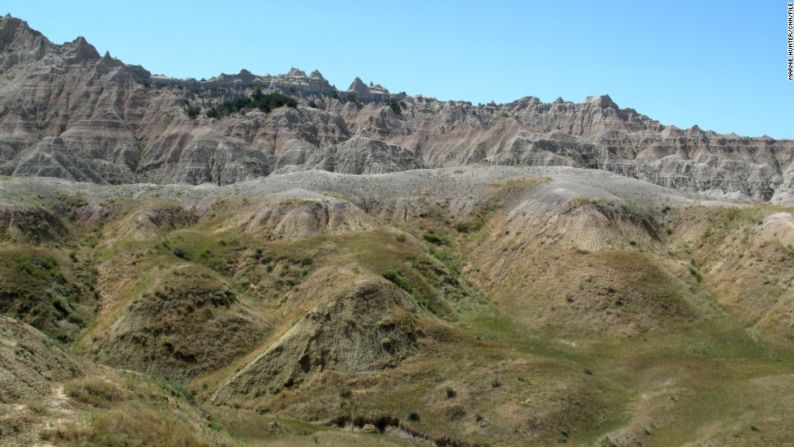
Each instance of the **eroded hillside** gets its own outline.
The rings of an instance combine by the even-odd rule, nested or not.
[[[391,93],[384,87],[356,79],[347,90],[338,90],[316,70],[308,75],[296,68],[283,75],[256,75],[244,70],[235,75],[222,75],[208,80],[176,79],[153,75],[140,66],[127,65],[105,53],[103,57],[82,37],[58,46],[18,18],[0,18],[0,174],[20,176],[44,176],[112,184],[141,182],[229,184],[277,173],[314,169],[353,174],[392,172],[418,168],[472,165],[565,166],[602,169],[673,188],[719,196],[791,203],[794,185],[794,143],[765,137],[753,138],[664,125],[629,108],[621,108],[605,95],[588,97],[582,104],[558,99],[549,104],[529,96],[509,103],[476,105],[463,101],[440,101],[426,97]]]
[[[784,445],[793,441],[794,367],[791,282],[794,277],[794,218],[790,207],[693,199],[671,189],[601,171],[568,168],[466,167],[356,176],[320,171],[297,172],[227,185],[101,185],[40,178],[0,179],[0,302],[2,313],[0,440],[65,445],[432,445],[718,445]]]

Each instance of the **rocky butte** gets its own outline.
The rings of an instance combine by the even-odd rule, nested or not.
[[[227,184],[271,174],[310,169],[323,169],[343,173],[378,173],[428,167],[482,165],[566,166],[601,169],[665,186],[709,195],[780,202],[792,200],[794,192],[794,142],[766,137],[751,138],[664,125],[629,108],[621,108],[607,96],[591,96],[583,104],[559,100],[547,104],[531,96],[504,104],[474,105],[470,103],[391,93],[385,88],[356,78],[347,90],[336,89],[316,70],[309,75],[295,67],[284,75],[256,75],[248,71],[201,80],[154,76],[140,66],[131,66],[98,51],[81,37],[58,46],[19,19],[7,16],[0,23],[0,174],[19,176],[48,176],[101,183],[170,182]],[[264,111],[245,107],[217,117],[207,111],[225,102],[257,91],[279,92],[297,99],[297,106]]]

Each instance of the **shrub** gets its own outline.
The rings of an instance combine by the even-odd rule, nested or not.
[[[389,103],[389,106],[392,111],[397,115],[401,115],[401,107],[400,103],[396,98],[392,98]]]
[[[269,112],[270,110],[284,106],[293,107],[297,107],[297,102],[295,99],[278,92],[275,92],[267,94],[263,94],[260,89],[256,89],[254,93],[252,94],[251,99],[252,106],[260,109],[265,112]]]
[[[352,390],[349,386],[345,385],[343,385],[339,387],[339,396],[344,399],[349,399],[352,395]]]
[[[702,282],[703,279],[702,276],[698,271],[698,270],[693,267],[688,267],[688,269],[691,275],[695,278],[697,282]]]
[[[502,384],[499,378],[494,378],[491,380],[491,384],[492,388],[497,388],[501,387]]]
[[[446,397],[449,399],[451,399],[457,396],[457,394],[455,390],[449,387],[448,386],[445,390]]]
[[[251,96],[238,96],[223,102],[207,111],[207,117],[215,118],[233,113],[239,112],[245,109],[257,108],[266,113],[283,106],[294,107],[298,106],[297,100],[281,93],[275,92],[266,94],[257,88]]]
[[[420,416],[417,412],[413,411],[408,414],[408,420],[413,422],[417,422],[420,420]]]
[[[177,257],[185,260],[189,260],[190,258],[189,254],[184,250],[180,248],[176,248],[173,250],[173,254]]]
[[[80,402],[88,404],[97,407],[108,408],[111,403],[123,400],[124,396],[122,390],[112,383],[99,379],[84,379],[69,383],[65,386],[64,391],[66,395]]]
[[[478,222],[472,221],[464,221],[456,223],[455,228],[458,232],[463,233],[468,233],[477,230],[479,226],[480,226]]]
[[[430,308],[430,302],[427,297],[423,295],[420,291],[413,289],[410,285],[409,281],[398,271],[391,269],[389,269],[382,274],[383,277],[393,283],[412,296],[418,304],[425,308]]]
[[[38,414],[46,414],[49,412],[49,408],[46,403],[39,400],[29,400],[22,403],[32,412]]]
[[[412,291],[410,285],[407,279],[401,275],[398,271],[390,269],[384,272],[382,276],[396,285],[410,294]]]
[[[396,240],[401,243],[406,241],[406,237],[405,234],[401,233],[396,236]]]
[[[190,119],[194,119],[200,114],[201,110],[201,108],[197,106],[193,106],[189,105],[184,108],[186,114],[187,114]]]
[[[218,118],[221,116],[220,113],[217,108],[213,107],[212,107],[205,112],[205,116],[208,118]]]
[[[68,315],[71,311],[69,303],[62,297],[57,295],[53,295],[51,299],[51,304],[57,311],[63,315]]]
[[[426,241],[432,244],[437,245],[447,245],[448,241],[445,238],[430,231],[430,232],[424,234],[423,237]]]

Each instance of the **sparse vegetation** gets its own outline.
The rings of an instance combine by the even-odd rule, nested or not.
[[[343,385],[339,387],[339,396],[344,399],[349,399],[352,395],[352,390],[349,386]]]
[[[278,108],[285,106],[294,108],[297,107],[297,101],[293,98],[278,92],[264,93],[258,88],[249,96],[238,96],[230,100],[221,103],[208,109],[205,115],[210,118],[215,118],[239,112],[246,109],[258,109],[266,113]]]
[[[125,396],[121,389],[114,384],[108,381],[100,379],[81,379],[67,384],[64,389],[66,395],[78,401],[95,407],[106,408],[116,402],[123,400]]]
[[[703,279],[700,273],[694,266],[690,266],[689,268],[688,266],[689,273],[698,281],[696,282],[701,282],[704,280]]]
[[[391,98],[389,102],[389,108],[397,115],[401,115],[402,111],[402,107],[401,106],[400,101],[395,98]]]
[[[724,288],[742,289],[743,300],[783,296],[789,286],[789,247],[758,237],[765,214],[750,210],[671,209],[663,226],[672,232],[655,240],[633,230],[608,234],[621,244],[583,248],[559,241],[556,232],[506,223],[504,209],[525,200],[535,182],[518,180],[489,184],[486,197],[460,215],[441,202],[404,221],[383,219],[374,229],[279,239],[265,226],[256,232],[240,231],[263,206],[256,195],[235,196],[215,205],[208,198],[200,219],[171,220],[151,232],[126,233],[124,225],[140,216],[161,218],[163,206],[144,206],[134,200],[113,204],[111,215],[88,229],[68,220],[63,239],[39,243],[11,241],[0,247],[0,298],[6,315],[19,315],[61,341],[45,338],[52,349],[78,350],[79,359],[97,358],[105,364],[140,371],[122,385],[111,367],[88,367],[62,380],[73,417],[52,409],[26,405],[25,418],[65,418],[44,440],[57,445],[150,445],[157,436],[159,445],[289,443],[319,445],[402,442],[365,433],[400,424],[418,434],[471,443],[596,445],[606,434],[626,430],[653,445],[682,445],[695,440],[690,434],[717,423],[734,439],[761,434],[773,439],[783,431],[769,424],[770,414],[787,414],[788,404],[763,398],[791,393],[784,380],[794,364],[789,349],[766,342],[772,332],[759,323],[752,335],[720,299],[731,296]],[[297,370],[288,380],[250,384],[250,395],[225,385],[267,351],[273,370]],[[274,346],[288,331],[306,331],[306,340]],[[596,201],[578,203],[582,213],[612,204]],[[180,191],[180,208],[190,209],[193,192]],[[356,374],[341,370],[336,362],[349,356]],[[302,198],[279,201],[279,207],[303,207]],[[373,294],[350,297],[349,292],[361,286]],[[348,190],[339,199],[360,203]],[[16,344],[20,357],[34,348]],[[661,398],[647,401],[637,398],[644,392]],[[742,420],[740,431],[725,412]],[[745,262],[753,264],[739,272],[732,266]],[[379,210],[366,218],[381,219]],[[300,421],[333,421],[320,425]],[[158,200],[172,199],[168,190]]]
[[[71,446],[96,445],[111,447],[146,446],[179,447],[202,447],[210,445],[196,438],[193,428],[178,420],[160,411],[129,406],[109,410],[98,414],[87,429],[76,425],[69,425],[56,428],[54,432],[48,435],[49,439],[56,442],[60,445]]]
[[[189,105],[184,108],[185,112],[190,119],[194,119],[199,116],[201,112],[201,108],[197,106],[191,105]]]
[[[190,256],[189,255],[184,249],[178,247],[173,250],[173,252],[174,256],[186,260],[190,260]]]
[[[423,235],[424,240],[432,244],[437,245],[449,245],[449,240],[446,238],[433,232],[434,231],[429,231]]]
[[[388,270],[384,272],[382,276],[396,285],[408,293],[421,305],[426,308],[430,308],[431,306],[430,302],[422,292],[412,287],[406,277],[403,276],[399,271],[393,270]]]
[[[386,279],[390,281],[402,289],[409,293],[412,291],[410,285],[406,279],[398,271],[394,270],[386,270],[382,276]]]

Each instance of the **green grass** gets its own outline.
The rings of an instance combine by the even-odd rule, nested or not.
[[[193,298],[164,292],[163,283],[180,289],[205,278],[214,289],[230,286],[242,303],[232,310],[253,313],[268,324],[279,324],[281,299],[294,297],[303,282],[335,266],[355,280],[383,277],[405,291],[435,316],[422,311],[415,324],[421,333],[418,352],[406,359],[356,376],[329,372],[314,381],[244,404],[271,414],[261,415],[250,409],[210,408],[211,418],[188,419],[193,403],[213,394],[213,387],[203,390],[161,378],[137,379],[150,384],[144,390],[88,379],[67,383],[66,395],[93,411],[85,430],[63,435],[63,445],[130,445],[151,442],[150,434],[162,437],[161,445],[203,443],[201,427],[215,434],[262,445],[314,444],[314,436],[325,445],[372,445],[394,441],[388,437],[368,437],[302,421],[340,415],[394,415],[421,431],[498,445],[515,445],[524,426],[544,436],[537,444],[591,445],[606,432],[635,423],[635,415],[647,413],[656,425],[642,439],[645,445],[679,445],[697,440],[697,434],[711,427],[740,427],[738,438],[777,436],[786,428],[775,428],[772,422],[792,409],[775,401],[788,395],[788,388],[763,387],[759,380],[794,374],[794,348],[770,346],[748,334],[746,326],[716,306],[716,297],[709,289],[709,267],[688,261],[699,256],[676,246],[667,254],[627,251],[547,252],[526,276],[548,274],[561,285],[572,284],[582,268],[610,266],[607,274],[582,282],[582,295],[596,290],[617,297],[633,290],[646,301],[646,310],[661,304],[677,305],[699,317],[691,324],[666,326],[626,336],[566,331],[564,327],[530,327],[522,316],[541,308],[526,302],[552,296],[560,289],[553,285],[542,294],[543,283],[530,285],[512,273],[510,295],[481,296],[466,281],[464,267],[497,208],[536,183],[516,181],[493,186],[494,195],[462,220],[438,211],[400,228],[341,235],[322,235],[298,241],[270,241],[232,231],[221,231],[240,204],[233,199],[213,208],[214,217],[145,240],[101,239],[95,250],[87,241],[98,236],[85,234],[79,246],[1,246],[0,292],[27,290],[31,302],[41,306],[46,321],[89,327],[90,336],[101,337],[132,301],[155,291],[199,308]],[[708,229],[695,244],[718,245],[725,236],[757,225],[764,213],[756,209],[728,209],[707,211]],[[112,284],[114,296],[101,304],[107,320],[93,327],[90,266],[102,264],[105,283]],[[679,229],[703,210],[683,210],[671,227]],[[243,363],[233,360],[222,374],[231,374]],[[653,405],[674,400],[673,410],[657,409]],[[113,238],[114,220],[100,238]],[[649,402],[644,400],[651,392],[660,392]],[[621,286],[627,274],[637,275]],[[407,419],[415,411],[418,420]]]
[[[93,298],[92,273],[82,264],[76,264],[70,261],[64,250],[52,247],[17,245],[0,245],[0,294],[3,298],[0,302],[0,311],[14,316],[64,341],[71,341],[76,334],[92,317],[90,310]]]

